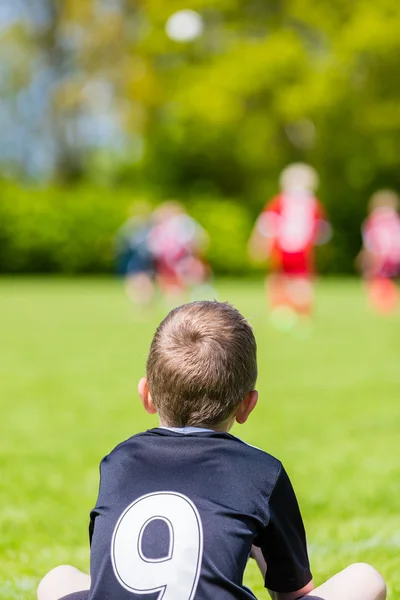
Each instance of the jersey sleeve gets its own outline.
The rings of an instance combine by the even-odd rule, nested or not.
[[[291,482],[282,466],[270,498],[270,520],[262,535],[256,542],[260,547],[267,565],[267,570],[265,580],[265,587],[272,591],[289,593],[300,589],[309,583],[312,578],[307,548],[305,531],[297,500]]]

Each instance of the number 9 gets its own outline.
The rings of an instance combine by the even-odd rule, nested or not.
[[[200,572],[203,549],[203,534],[201,520],[196,507],[186,496],[173,492],[160,492],[143,496],[128,506],[119,519],[114,530],[111,545],[111,556],[114,573],[120,584],[128,591],[141,595],[159,592],[158,600],[192,600],[196,591]],[[150,522],[156,520],[164,520],[169,530],[169,550],[167,556],[156,559],[145,558],[142,551],[142,540],[145,529]]]

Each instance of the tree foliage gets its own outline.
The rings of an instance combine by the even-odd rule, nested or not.
[[[4,0],[22,9],[1,30],[2,39],[0,59],[4,59],[2,87],[8,126],[3,128],[5,142],[0,158],[11,173],[72,182],[78,179],[145,189],[157,197],[177,196],[187,201],[200,195],[235,198],[252,219],[276,189],[279,170],[290,161],[301,160],[315,165],[321,176],[320,196],[327,206],[336,233],[330,250],[326,251],[328,265],[338,270],[350,270],[359,242],[359,228],[370,193],[381,186],[400,189],[397,142],[400,132],[400,90],[397,65],[400,48],[400,4],[395,0],[319,0],[270,0],[192,0],[189,5],[179,0]],[[165,25],[171,14],[186,7],[199,12],[204,22],[203,34],[190,43],[179,43],[166,36]]]

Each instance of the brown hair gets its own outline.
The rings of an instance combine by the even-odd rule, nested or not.
[[[147,377],[150,394],[162,420],[169,426],[184,426],[215,425],[222,422],[231,416],[246,394],[253,390],[257,376],[256,343],[252,329],[242,315],[231,304],[214,301],[200,301],[183,305],[171,311],[158,327],[152,342],[147,362]]]

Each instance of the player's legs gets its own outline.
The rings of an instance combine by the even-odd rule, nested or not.
[[[371,566],[365,563],[357,563],[352,565],[335,575],[302,599],[307,600],[385,600],[386,596],[386,585],[381,575]]]
[[[141,307],[147,307],[151,302],[154,295],[154,285],[150,275],[146,272],[139,272],[128,274],[125,281],[125,286],[128,297],[132,302],[134,304]]]
[[[296,325],[296,314],[287,296],[286,285],[286,275],[278,272],[267,277],[266,286],[267,295],[269,299],[270,309],[270,319],[273,326],[282,331],[289,331]]]
[[[266,280],[266,290],[270,305],[272,310],[287,304],[286,292],[285,285],[285,276],[279,273],[275,273],[268,276]]]
[[[313,280],[314,268],[311,250],[309,249],[303,251],[291,253],[283,251],[281,259],[282,262],[281,267],[282,273],[285,277],[284,282],[285,287],[284,291],[287,303],[298,316],[311,316],[314,298],[313,289]]]
[[[398,295],[398,291],[395,282],[388,278],[374,278],[367,281],[367,292],[369,303],[373,310],[374,310],[381,314],[388,314],[394,311],[398,305],[399,300]]]
[[[286,292],[288,299],[288,301],[292,307],[299,316],[310,316],[312,312],[314,299],[314,293],[311,275],[304,274],[300,275],[288,276],[286,280]]]
[[[189,292],[189,297],[190,301],[205,300],[215,300],[217,297],[217,292],[212,283],[212,272],[208,263],[199,257],[190,255],[183,262],[181,273],[182,277]]]
[[[157,271],[157,282],[160,289],[167,304],[168,305],[173,307],[185,301],[186,286],[175,265],[160,262]]]
[[[303,337],[311,332],[312,325],[311,318],[313,308],[314,298],[313,280],[311,274],[306,273],[302,274],[279,273],[271,276],[267,281],[267,290],[270,300],[271,309],[270,318],[273,325],[280,330],[285,331],[291,331],[296,325],[299,334]]]
[[[78,593],[82,591],[82,600],[86,597],[85,591],[90,589],[90,576],[69,565],[63,565],[55,568],[45,575],[39,584],[37,591],[37,596],[38,600],[59,600],[66,595],[77,593],[73,600],[81,600]]]

